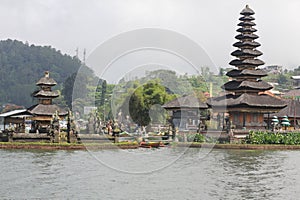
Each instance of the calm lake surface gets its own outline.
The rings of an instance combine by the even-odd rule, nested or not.
[[[208,154],[198,149],[188,149],[184,151],[179,148],[164,148],[155,150],[149,149],[125,150],[74,151],[46,151],[0,150],[0,178],[0,199],[127,199],[203,199],[207,200],[212,199],[299,199],[300,193],[300,151],[258,151],[236,150],[213,150]],[[167,160],[171,158],[176,160],[167,164],[161,160]],[[164,167],[158,164],[163,163]]]

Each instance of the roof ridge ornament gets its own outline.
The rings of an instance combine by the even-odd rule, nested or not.
[[[48,72],[50,71],[45,71],[45,77],[48,78],[49,78],[50,73]]]

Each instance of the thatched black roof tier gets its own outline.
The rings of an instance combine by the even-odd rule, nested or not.
[[[33,96],[38,97],[50,97],[55,98],[59,96],[59,92],[57,91],[47,91],[41,90]]]
[[[259,59],[247,59],[243,60],[235,59],[236,60],[232,60],[229,64],[237,67],[242,66],[248,66],[246,65],[255,66],[259,66],[264,64],[264,62]]]
[[[244,26],[242,27],[247,26],[256,26],[256,24],[254,22],[250,21],[243,21],[239,23],[238,26]]]
[[[258,31],[254,28],[250,27],[242,27],[240,28],[239,29],[238,27],[237,32],[244,33],[252,33]]]
[[[248,81],[246,80],[242,81],[238,81],[234,80],[226,83],[222,86],[222,88],[228,91],[236,91],[247,90],[262,91],[269,90],[273,88],[273,86],[264,81],[261,80],[257,81]]]
[[[282,100],[268,95],[263,94],[261,95],[250,94],[244,93],[245,94],[237,95],[229,94],[224,96],[212,98],[208,101],[208,105],[211,107],[233,108],[237,108],[241,107],[242,108],[263,108],[270,109],[270,111],[273,109],[281,109],[285,107],[286,107],[286,103]]]
[[[240,17],[239,20],[242,21],[251,21],[255,20],[255,18],[251,16],[242,16],[244,17]]]
[[[46,85],[49,86],[55,86],[57,83],[55,80],[49,77],[49,73],[47,70],[45,73],[45,76],[40,79],[36,84],[38,86]]]
[[[259,69],[253,70],[249,70],[247,69],[241,70],[234,69],[226,73],[227,76],[232,77],[241,77],[245,76],[262,77],[267,76],[267,72],[263,70]]]
[[[232,56],[241,57],[256,57],[262,55],[263,53],[258,50],[246,49],[238,49],[231,53]]]
[[[260,37],[255,34],[251,33],[243,33],[245,34],[240,34],[234,37],[239,40],[244,40],[248,39],[249,40],[253,40],[258,38]]]
[[[249,16],[250,15],[254,15],[255,13],[247,4],[246,7],[239,13],[242,15]]]
[[[244,42],[239,41],[233,44],[234,47],[243,48],[247,47],[251,48],[255,48],[261,46],[261,44],[257,42],[253,41],[242,41]]]
[[[295,118],[299,119],[300,117],[300,102],[295,100],[290,99],[286,99],[284,100],[287,105],[286,107],[282,109],[277,113],[272,114],[268,117],[278,116],[277,117],[281,118],[285,116],[288,116],[290,118]],[[265,117],[267,117],[266,115]]]
[[[33,106],[29,108],[28,107],[28,111],[33,115],[48,116],[52,116],[57,110],[59,114],[59,116],[64,116],[68,114],[69,113],[65,110],[61,108],[56,105],[48,105],[38,104]]]
[[[192,95],[187,95],[180,97],[173,100],[169,102],[168,102],[162,106],[163,108],[172,110],[179,109],[207,109],[208,107],[208,105],[204,102],[200,101],[200,99]]]

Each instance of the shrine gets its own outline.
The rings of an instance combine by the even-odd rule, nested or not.
[[[40,87],[40,90],[33,96],[37,98],[38,98],[38,104],[31,106],[28,110],[32,115],[32,120],[35,123],[33,127],[33,130],[47,131],[48,128],[50,124],[52,118],[55,113],[57,113],[60,118],[66,117],[68,113],[67,111],[52,103],[53,99],[58,97],[59,95],[58,91],[52,91],[52,87],[56,85],[57,84],[55,80],[51,78],[48,71],[46,71],[44,77],[41,78],[36,84],[36,85]]]
[[[262,56],[262,52],[256,49],[261,45],[255,41],[258,37],[254,32],[258,31],[252,26],[255,26],[253,15],[256,13],[247,5],[241,12],[240,22],[237,26],[241,27],[237,29],[238,35],[235,37],[238,41],[232,45],[238,49],[230,53],[237,58],[228,63],[236,68],[230,71],[226,75],[232,79],[221,87],[226,91],[226,94],[222,96],[212,98],[208,103],[214,112],[222,113],[229,113],[229,119],[226,120],[237,129],[262,129],[267,128],[267,124],[264,121],[264,114],[268,114],[277,112],[286,107],[286,103],[278,98],[265,94],[265,91],[272,89],[271,85],[260,79],[268,74],[257,67],[261,66],[265,63],[256,57]]]

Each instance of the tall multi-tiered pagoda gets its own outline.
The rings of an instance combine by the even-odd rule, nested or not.
[[[261,79],[262,77],[267,76],[266,72],[257,67],[264,64],[264,62],[256,57],[262,56],[262,52],[256,49],[260,44],[254,40],[259,37],[254,32],[258,31],[252,26],[255,26],[254,19],[254,11],[247,5],[241,12],[242,17],[239,18],[240,22],[237,31],[239,33],[235,38],[239,40],[232,45],[238,49],[231,53],[231,55],[237,57],[228,64],[237,67],[225,74],[233,79],[225,84],[221,87],[226,90],[227,95],[219,97],[213,98],[210,103],[214,111],[221,111],[228,112],[230,122],[238,128],[262,128],[266,126],[264,122],[264,114],[277,112],[286,106],[283,101],[275,97],[264,94],[265,91],[272,89],[271,85]]]
[[[51,78],[50,79],[49,73],[50,72],[46,71],[45,76],[40,79],[36,84],[36,85],[40,87],[40,89],[34,96],[39,99],[38,100],[38,104],[35,105],[29,108],[28,110],[33,116],[32,120],[34,120],[39,128],[41,127],[45,127],[49,125],[53,115],[57,112],[60,117],[63,117],[67,115],[67,113],[68,112],[56,105],[52,104],[53,99],[58,97],[59,95],[58,91],[52,91],[52,87],[56,85],[56,81]]]

